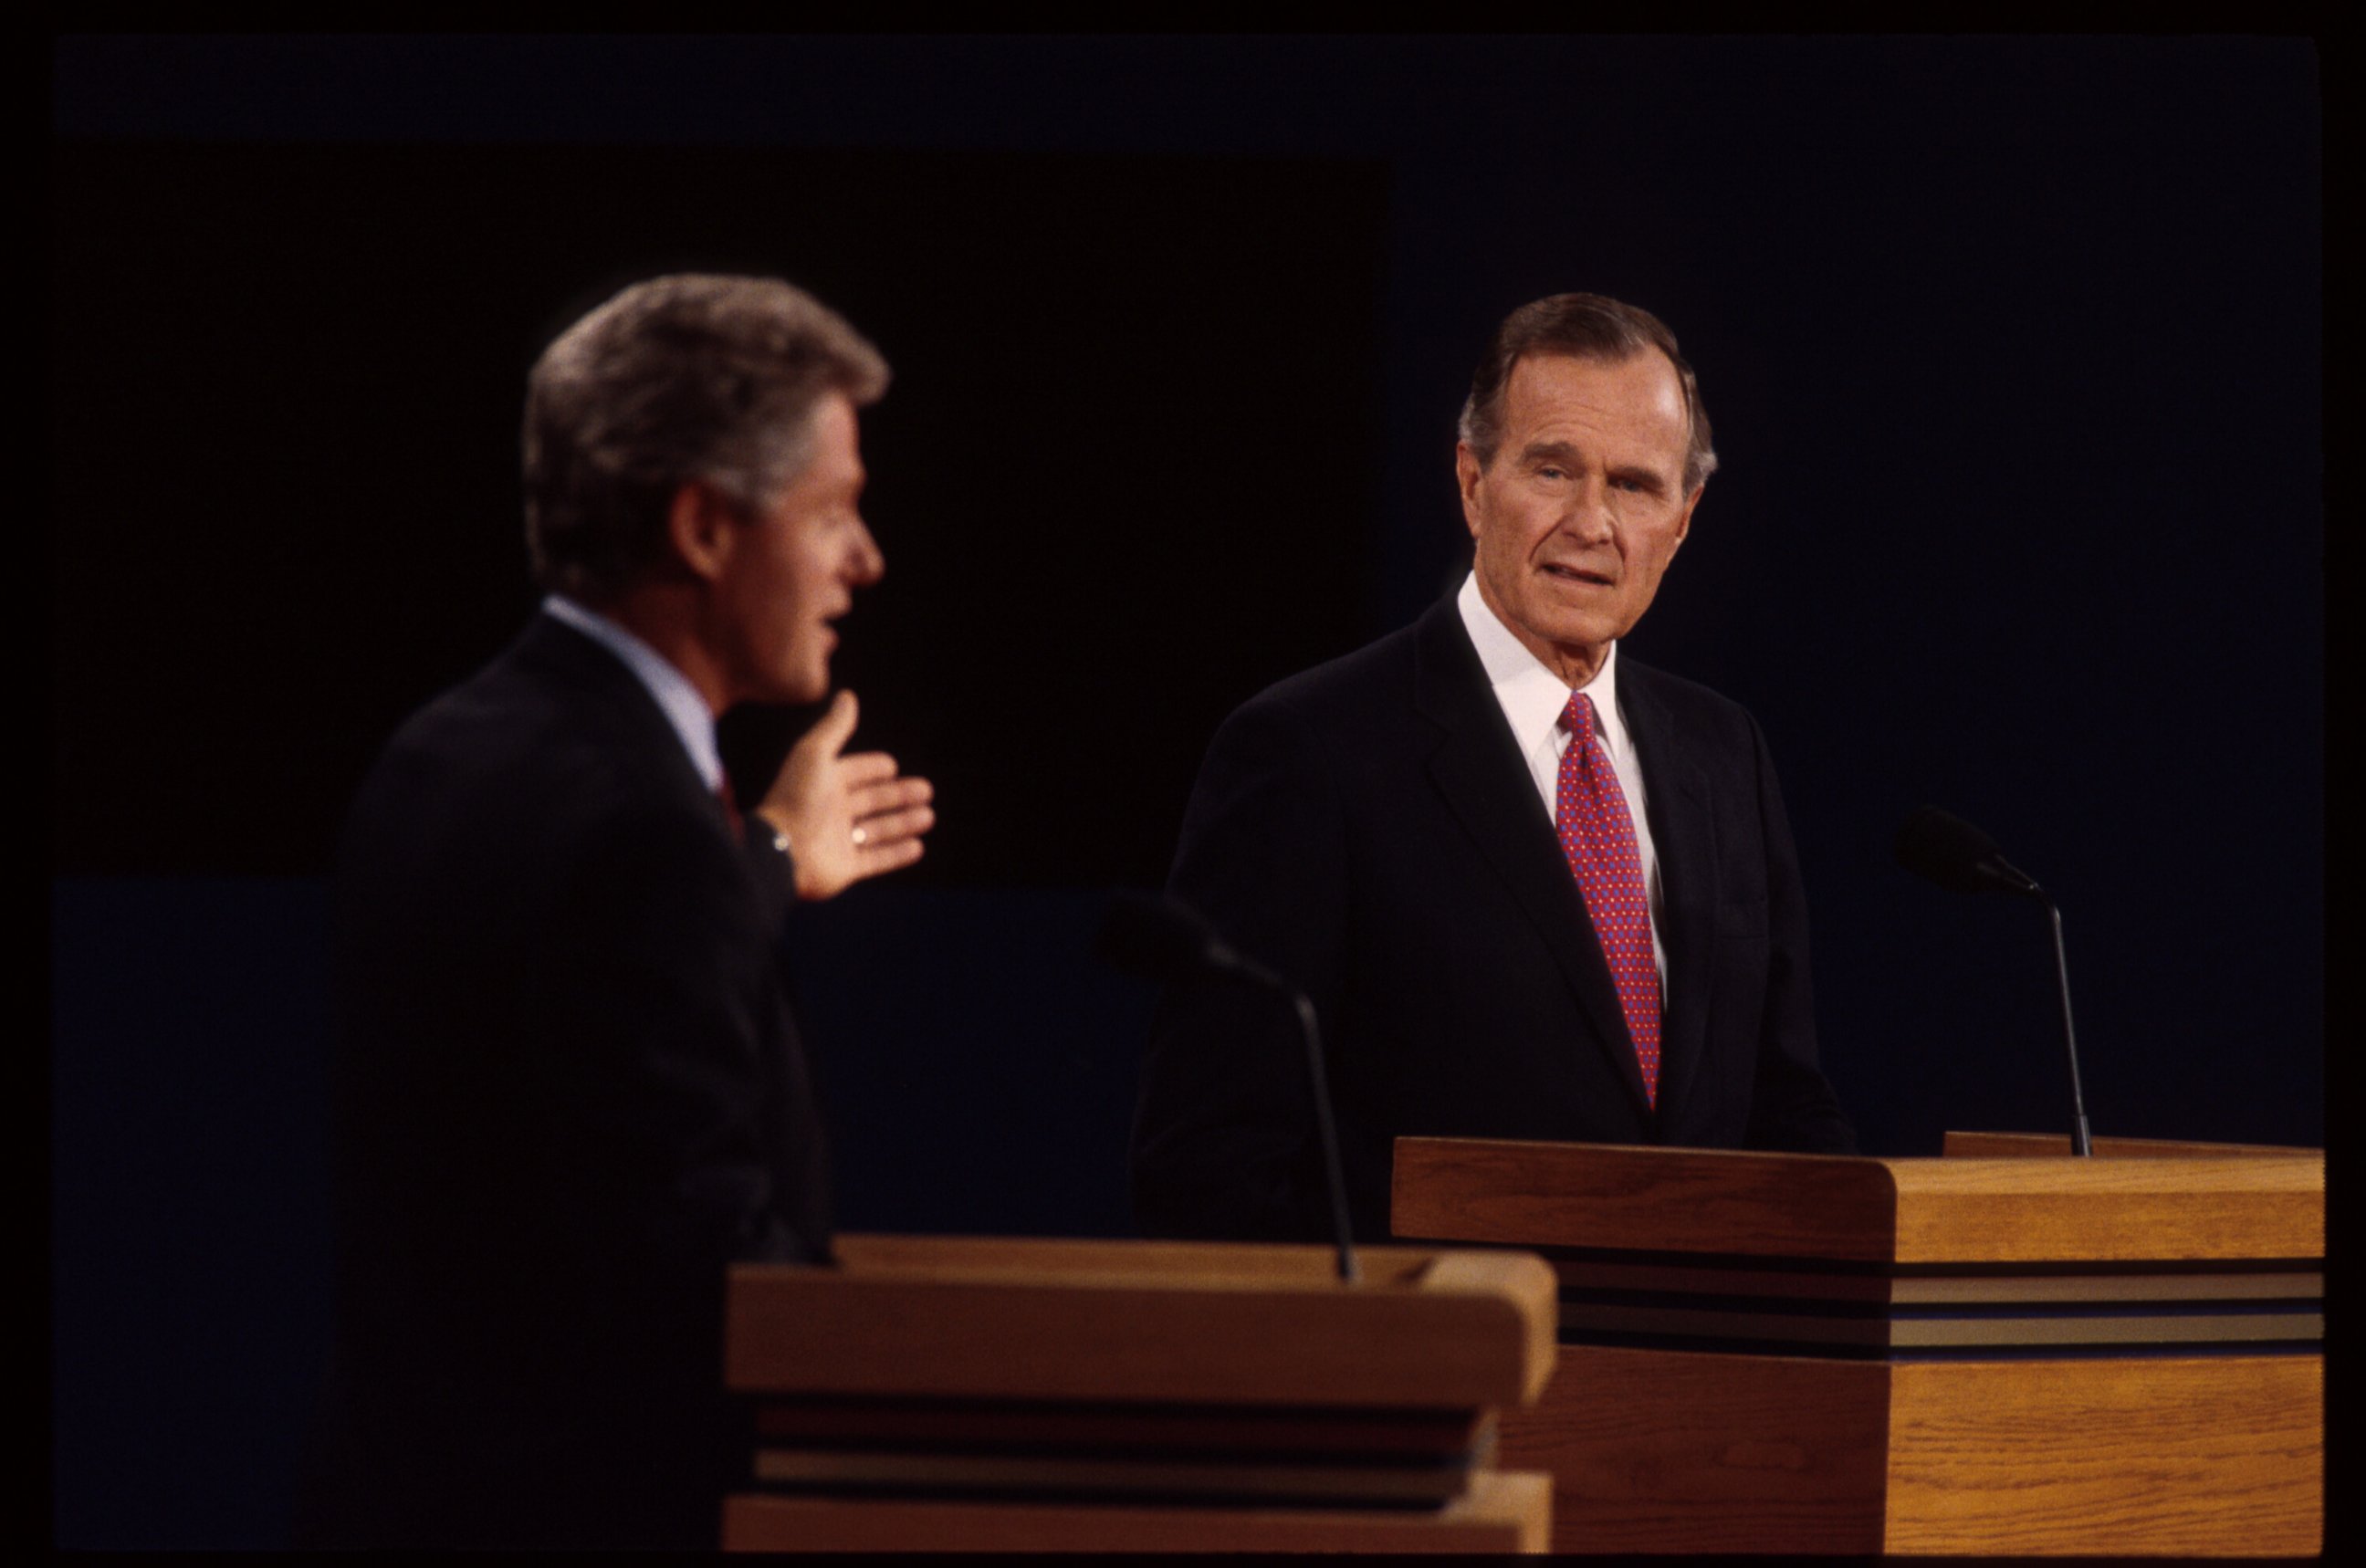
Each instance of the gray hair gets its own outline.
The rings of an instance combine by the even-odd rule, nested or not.
[[[1524,357],[1554,355],[1605,361],[1621,361],[1654,349],[1664,355],[1679,376],[1689,431],[1682,488],[1690,495],[1718,468],[1718,458],[1710,441],[1710,427],[1693,369],[1679,352],[1674,333],[1649,311],[1600,295],[1565,292],[1532,302],[1512,312],[1498,327],[1474,374],[1459,422],[1458,434],[1484,467],[1491,465],[1502,437],[1502,403],[1515,367]]]
[[[813,410],[833,390],[862,407],[885,390],[890,370],[881,355],[840,317],[802,290],[775,278],[684,274],[656,277],[628,287],[584,316],[549,344],[530,372],[522,434],[526,536],[535,579],[546,590],[597,599],[621,592],[659,555],[672,498],[686,482],[703,482],[744,513],[760,513],[800,472],[810,456]]]

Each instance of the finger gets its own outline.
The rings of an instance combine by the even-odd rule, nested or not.
[[[894,844],[880,846],[874,851],[866,851],[858,863],[856,872],[858,877],[869,877],[890,872],[913,863],[921,858],[924,852],[922,840],[916,837],[899,840]]]
[[[875,785],[896,776],[896,765],[892,756],[884,752],[867,752],[844,755],[838,760],[840,782],[851,789]]]
[[[879,813],[929,803],[933,797],[933,787],[926,779],[891,779],[851,787],[847,791],[852,817],[859,818]]]
[[[852,829],[858,850],[870,850],[896,844],[924,832],[934,825],[935,814],[930,807],[919,806],[908,809],[876,815],[865,818]]]

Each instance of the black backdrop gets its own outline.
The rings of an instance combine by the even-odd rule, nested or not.
[[[546,334],[621,280],[673,266],[777,270],[837,303],[888,353],[898,384],[863,428],[888,578],[858,606],[838,669],[865,699],[863,736],[938,781],[944,816],[922,868],[801,916],[796,946],[842,1150],[848,1223],[874,1228],[1121,1234],[1123,1122],[1147,997],[1085,959],[1098,888],[1158,881],[1200,746],[1222,714],[1268,682],[1411,618],[1467,559],[1450,485],[1451,416],[1485,331],[1513,304],[1565,287],[1618,293],[1666,316],[1700,370],[1725,463],[1636,651],[1750,704],[1782,763],[1813,900],[1827,1063],[1875,1152],[1930,1153],[1946,1125],[2059,1126],[2062,1090],[2043,931],[2028,909],[1940,895],[1887,864],[1888,832],[1926,799],[1979,821],[2064,902],[2093,1122],[2107,1133],[2322,1143],[2323,923],[2320,133],[2315,52],[2302,40],[76,39],[54,52],[51,343],[52,1144],[57,1530],[79,1545],[268,1544],[321,1343],[321,871],[342,805],[392,723],[499,647],[531,604],[516,519],[514,431],[521,375]]]

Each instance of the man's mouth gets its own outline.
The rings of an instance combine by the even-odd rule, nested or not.
[[[1608,586],[1613,584],[1615,580],[1606,572],[1591,568],[1546,563],[1541,568],[1545,574],[1557,580],[1583,585]]]

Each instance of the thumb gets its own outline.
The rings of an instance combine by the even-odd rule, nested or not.
[[[836,694],[828,709],[815,726],[812,734],[828,754],[834,756],[843,750],[856,727],[859,706],[855,694],[849,689],[842,689]]]

